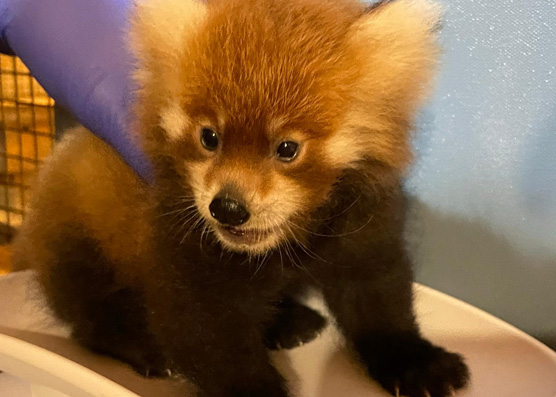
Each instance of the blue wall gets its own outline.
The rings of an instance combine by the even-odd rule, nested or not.
[[[445,0],[446,9],[445,24],[441,34],[441,40],[445,53],[435,96],[422,117],[425,122],[416,144],[421,156],[414,175],[410,182],[416,194],[425,202],[445,212],[486,221],[493,230],[503,235],[521,249],[556,257],[556,2],[548,0]]]
[[[410,225],[409,236],[417,260],[419,281],[450,293],[489,311],[548,342],[556,341],[556,0],[443,0],[446,10],[441,39],[444,50],[443,62],[434,97],[421,114],[415,144],[418,155],[417,165],[408,181],[408,189],[416,197],[414,220]]]

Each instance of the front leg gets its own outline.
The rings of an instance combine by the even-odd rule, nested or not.
[[[392,394],[415,397],[428,396],[438,397],[451,396],[454,390],[464,387],[469,379],[469,372],[461,356],[447,351],[422,338],[414,316],[412,287],[413,279],[412,267],[406,251],[403,235],[404,213],[404,200],[399,185],[395,182],[383,190],[365,188],[367,181],[348,180],[347,189],[340,185],[336,198],[338,211],[350,204],[349,211],[343,211],[334,217],[334,224],[326,226],[325,230],[331,237],[321,237],[320,253],[332,263],[326,266],[318,266],[314,271],[318,272],[325,299],[348,343],[366,367],[370,375]]]
[[[264,342],[267,347],[272,350],[291,349],[313,341],[326,326],[326,319],[314,310],[304,305],[293,298],[287,297],[281,301],[276,305],[278,310],[271,324],[265,331]]]
[[[447,351],[422,338],[414,319],[411,298],[411,284],[403,274],[386,273],[367,278],[345,278],[341,281],[324,288],[324,296],[348,342],[366,367],[370,376],[379,382],[387,391],[396,396],[423,397],[427,396],[438,397],[451,396],[454,390],[464,387],[469,379],[468,369],[459,355]]]
[[[179,276],[159,275],[157,277],[157,284],[148,295],[149,322],[153,332],[171,363],[172,370],[192,381],[199,389],[198,397],[287,397],[288,393],[285,381],[271,363],[268,352],[263,342],[264,323],[261,319],[267,310],[253,295],[247,301],[237,297],[234,291],[230,291],[228,285],[198,285],[179,281]],[[244,290],[243,284],[237,284]]]

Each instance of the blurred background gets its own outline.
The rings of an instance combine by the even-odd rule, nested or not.
[[[444,55],[435,93],[427,107],[420,113],[415,138],[417,162],[407,181],[407,189],[412,198],[412,208],[407,235],[416,263],[418,281],[460,298],[501,318],[531,334],[556,349],[556,18],[556,2],[543,0],[440,0],[446,8],[445,21],[441,34]],[[0,84],[0,273],[9,271],[9,242],[21,221],[28,198],[28,188],[37,166],[50,151],[56,133],[73,123],[71,116],[56,107],[17,58],[1,56]]]
[[[488,311],[515,325],[556,348],[556,2],[541,0],[442,0],[447,10],[441,36],[444,54],[436,91],[429,105],[421,115],[415,141],[418,160],[406,187],[414,198],[414,216],[408,232],[417,264],[418,281],[453,295]]]

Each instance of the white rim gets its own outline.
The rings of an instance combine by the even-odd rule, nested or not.
[[[544,344],[530,335],[510,324],[481,309],[452,296],[421,284],[415,283],[417,290],[425,290],[427,294],[438,298],[443,301],[445,301],[468,312],[472,312],[483,319],[503,329],[516,335],[517,336],[526,340],[551,358],[554,363],[556,363],[556,352],[554,351]]]
[[[87,396],[108,396],[137,397],[139,396],[111,380],[83,366],[57,354],[32,344],[4,334],[0,334],[0,369],[11,375],[25,380],[31,383],[49,387],[73,397]]]

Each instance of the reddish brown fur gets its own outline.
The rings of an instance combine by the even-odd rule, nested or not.
[[[116,356],[142,370],[163,370],[168,366],[193,380],[204,397],[284,397],[289,395],[285,381],[270,363],[265,346],[284,345],[284,341],[310,340],[323,324],[319,315],[297,304],[293,297],[311,285],[320,289],[348,343],[370,374],[393,394],[397,385],[401,394],[444,396],[467,383],[468,371],[460,358],[421,338],[412,307],[412,271],[403,239],[404,201],[400,181],[411,158],[409,132],[413,116],[425,93],[438,55],[433,30],[439,12],[427,0],[397,0],[369,10],[355,0],[211,0],[208,6],[194,0],[151,0],[138,3],[129,40],[138,59],[135,133],[153,163],[156,178],[150,186],[140,181],[106,145],[84,130],[68,134],[42,172],[33,204],[16,243],[16,260],[20,267],[35,267],[54,313],[72,326],[75,338],[89,347]],[[209,204],[222,188],[242,196],[252,214],[246,225],[254,230],[270,230],[268,239],[246,247],[226,241],[208,210]],[[274,153],[282,140],[295,140],[302,149],[292,162],[279,162]],[[205,150],[200,139],[201,127],[211,127],[219,134],[220,144],[214,151]]]
[[[349,27],[364,9],[356,2],[309,1],[284,3],[268,1],[217,1],[210,3],[209,17],[198,32],[186,42],[188,56],[181,61],[178,96],[183,111],[193,120],[209,120],[212,125],[218,125],[218,114],[224,114],[225,124],[219,131],[222,135],[223,148],[206,172],[204,183],[241,184],[240,188],[248,195],[255,190],[263,197],[271,193],[270,178],[260,178],[276,171],[293,180],[305,198],[300,207],[310,211],[324,202],[342,169],[328,163],[325,151],[326,139],[338,129],[360,71],[353,67],[355,60],[353,54],[347,51],[346,36]],[[273,155],[281,136],[287,136],[289,130],[295,130],[304,139],[306,155],[288,166],[277,165]],[[147,83],[139,100],[139,114],[145,115],[140,123],[149,135],[149,121],[158,122],[149,115],[157,111],[152,102],[151,90],[158,90]],[[192,133],[184,134],[182,140],[187,143],[178,147],[199,147],[195,126]],[[269,124],[278,119],[285,120],[278,131],[270,131]],[[228,180],[230,175],[241,175],[241,182]],[[191,154],[189,159],[202,161],[202,157]],[[175,157],[185,158],[181,150]]]
[[[415,6],[410,15],[397,5],[383,5],[364,15],[365,7],[356,1],[276,0],[210,1],[206,11],[199,16],[179,41],[183,48],[167,48],[152,40],[151,22],[140,13],[134,25],[133,40],[142,70],[151,71],[148,78],[138,74],[140,89],[137,102],[138,126],[146,150],[155,157],[162,153],[161,141],[168,141],[170,148],[164,153],[178,159],[180,172],[200,178],[193,186],[193,192],[202,190],[215,194],[222,186],[235,185],[246,198],[257,193],[251,206],[263,205],[265,196],[277,196],[286,183],[296,195],[281,216],[295,223],[303,223],[308,214],[327,201],[334,183],[346,168],[357,167],[364,159],[376,159],[402,174],[410,160],[408,132],[416,103],[420,100],[434,62],[436,51],[430,32],[435,10]],[[177,139],[171,138],[159,127],[159,114],[172,101],[179,104],[188,121]],[[278,144],[292,133],[303,146],[303,153],[292,164],[279,164],[273,156]],[[210,125],[220,133],[222,148],[216,153],[207,153],[199,143],[199,127]],[[406,25],[390,23],[401,16],[407,18]],[[167,95],[161,95],[160,86],[173,88]],[[203,209],[209,203],[198,199],[196,204]],[[160,61],[169,57],[180,66]],[[195,162],[205,163],[201,171]],[[261,227],[254,217],[253,227]],[[387,55],[383,47],[392,49]]]

